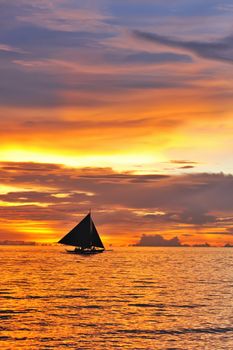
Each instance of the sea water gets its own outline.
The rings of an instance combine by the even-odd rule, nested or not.
[[[97,255],[85,256],[66,254],[63,247],[6,247],[0,247],[1,277],[0,300],[0,349],[24,349],[28,350],[49,349],[108,349],[151,349],[183,350],[206,349],[233,349],[233,248],[123,248]]]

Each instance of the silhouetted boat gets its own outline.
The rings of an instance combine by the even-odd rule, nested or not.
[[[92,254],[102,253],[105,249],[93,221],[91,217],[91,212],[89,212],[80,223],[76,226],[57,243],[60,243],[66,245],[74,246],[76,248],[73,250],[67,250],[68,253],[75,254],[89,255]]]

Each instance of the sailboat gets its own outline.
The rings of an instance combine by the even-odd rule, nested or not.
[[[105,249],[91,216],[91,212],[89,212],[75,227],[62,238],[57,242],[66,245],[74,246],[76,248],[73,250],[67,250],[68,253],[77,254],[87,255],[92,254],[102,253]]]

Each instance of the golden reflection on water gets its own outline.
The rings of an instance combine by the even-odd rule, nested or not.
[[[233,321],[232,310],[233,274],[232,270],[233,260],[233,250],[224,248],[135,248],[120,249],[93,256],[78,256],[65,254],[62,247],[0,247],[1,271],[0,310],[0,349],[24,349],[28,350],[49,349],[170,349],[233,349]]]

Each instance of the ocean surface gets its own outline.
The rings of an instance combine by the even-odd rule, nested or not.
[[[89,349],[93,350],[130,349],[188,350],[201,349],[233,349],[233,249],[229,248],[140,248],[136,247],[115,249],[114,251],[92,256],[79,256],[66,254],[63,247],[20,247],[0,246],[1,275],[0,294],[0,349],[24,349],[28,350],[49,349]]]

